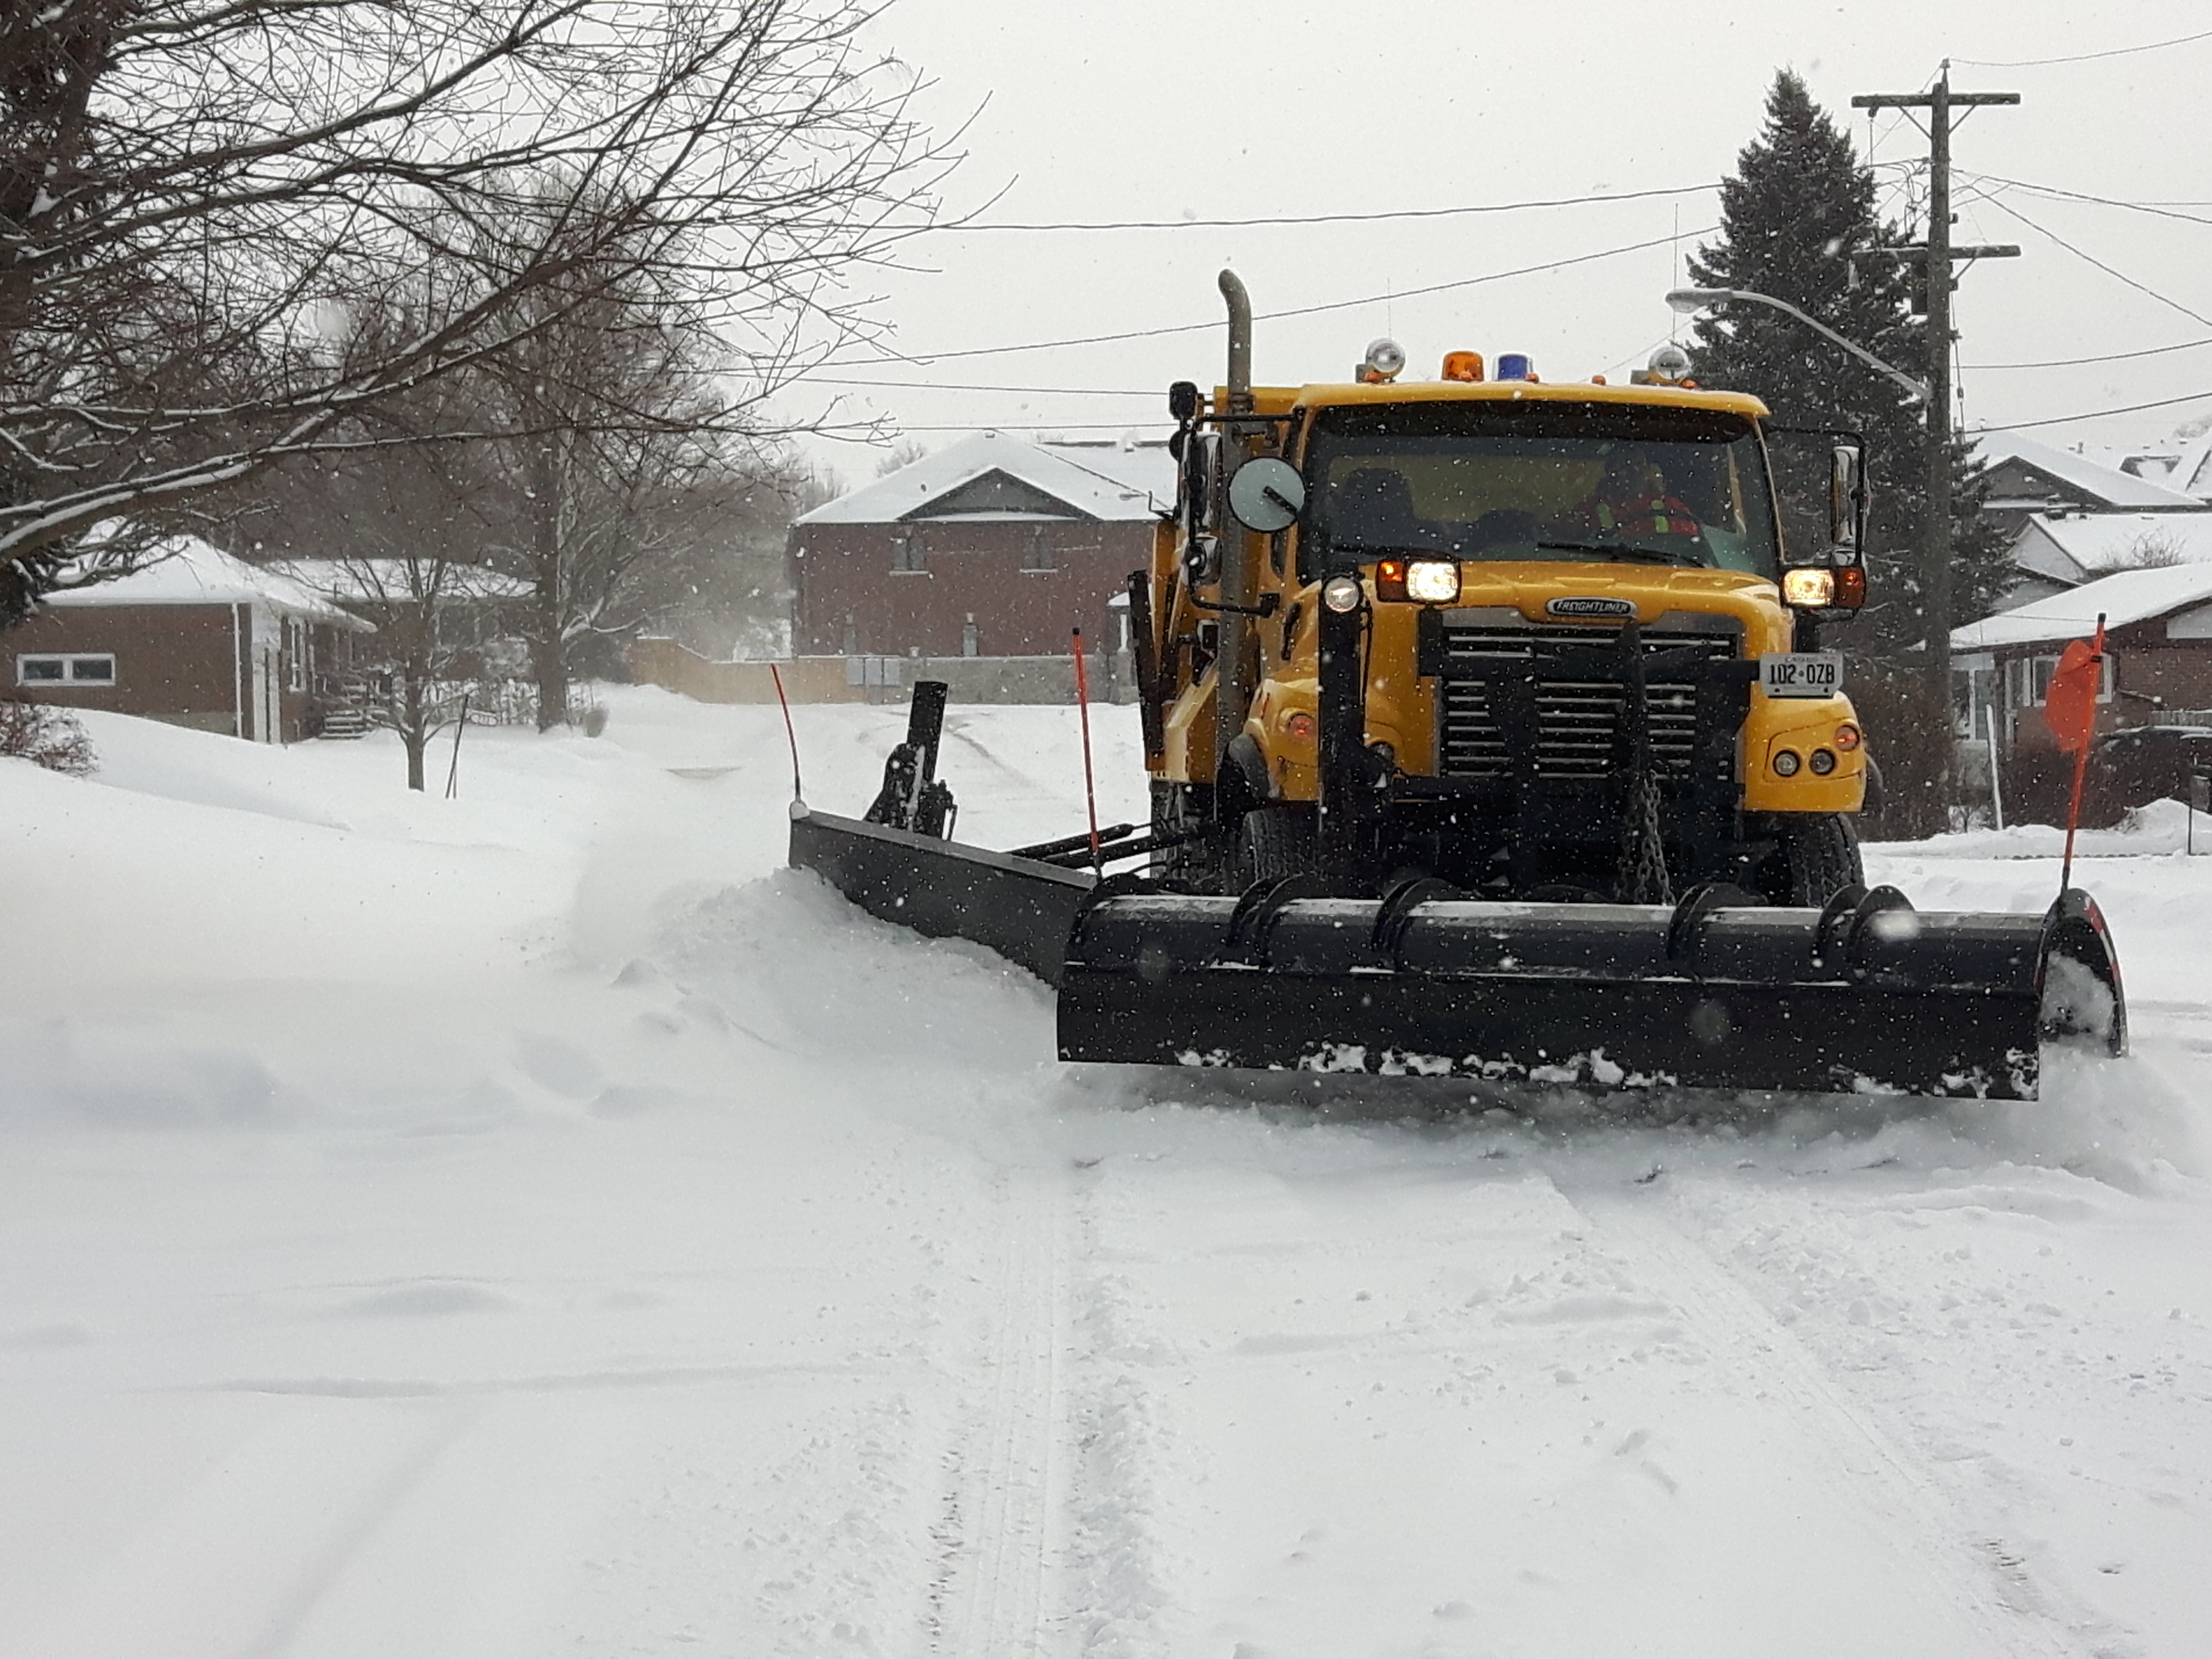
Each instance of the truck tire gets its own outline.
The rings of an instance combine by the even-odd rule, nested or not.
[[[1307,872],[1315,866],[1316,829],[1312,809],[1302,806],[1255,808],[1245,813],[1237,836],[1235,866],[1237,877],[1244,885]]]
[[[1822,907],[1838,890],[1854,884],[1863,885],[1863,872],[1856,836],[1848,816],[1838,813],[1792,815],[1780,830],[1780,860],[1786,870],[1787,890],[1781,902],[1796,907]]]

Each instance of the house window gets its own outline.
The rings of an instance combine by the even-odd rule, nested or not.
[[[2049,687],[2061,659],[2053,654],[2010,659],[2007,665],[2008,702],[2014,708],[2041,707],[2046,701]],[[2111,702],[2113,693],[2113,659],[2109,649],[2103,659],[2097,702]]]
[[[117,681],[116,659],[112,653],[44,653],[19,655],[17,679],[18,685],[76,684],[91,686],[113,685]]]
[[[908,532],[896,536],[892,544],[892,571],[898,574],[923,574],[927,571],[925,546],[922,538],[918,534]]]
[[[1021,570],[1026,573],[1052,573],[1057,569],[1055,550],[1048,538],[1048,532],[1042,526],[1031,528],[1024,550]]]

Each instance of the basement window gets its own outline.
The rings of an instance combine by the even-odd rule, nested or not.
[[[92,685],[113,685],[117,680],[116,659],[112,653],[44,653],[19,655],[17,661],[17,684],[27,686],[67,684]]]

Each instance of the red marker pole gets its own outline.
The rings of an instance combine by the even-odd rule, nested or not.
[[[1082,742],[1090,850],[1094,874],[1103,876],[1096,805],[1091,736],[1088,718],[1087,681],[1082,634],[1079,628],[1072,633],[1075,678]]]
[[[770,662],[769,668],[781,707],[793,768],[793,798],[795,801],[803,799],[800,774],[799,752],[787,700],[777,665]]]

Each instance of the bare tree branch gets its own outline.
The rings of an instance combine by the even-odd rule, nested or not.
[[[0,0],[0,623],[23,610],[91,527],[113,517],[173,514],[288,458],[400,442],[363,424],[378,407],[522,353],[618,293],[622,314],[679,316],[696,362],[748,392],[718,398],[708,426],[763,440],[763,401],[813,362],[876,326],[844,280],[930,222],[949,155],[912,116],[913,75],[864,53],[855,38],[872,10],[850,0]],[[507,407],[492,429],[512,440],[588,413],[611,441],[696,425],[644,398],[600,396],[551,414]]]

